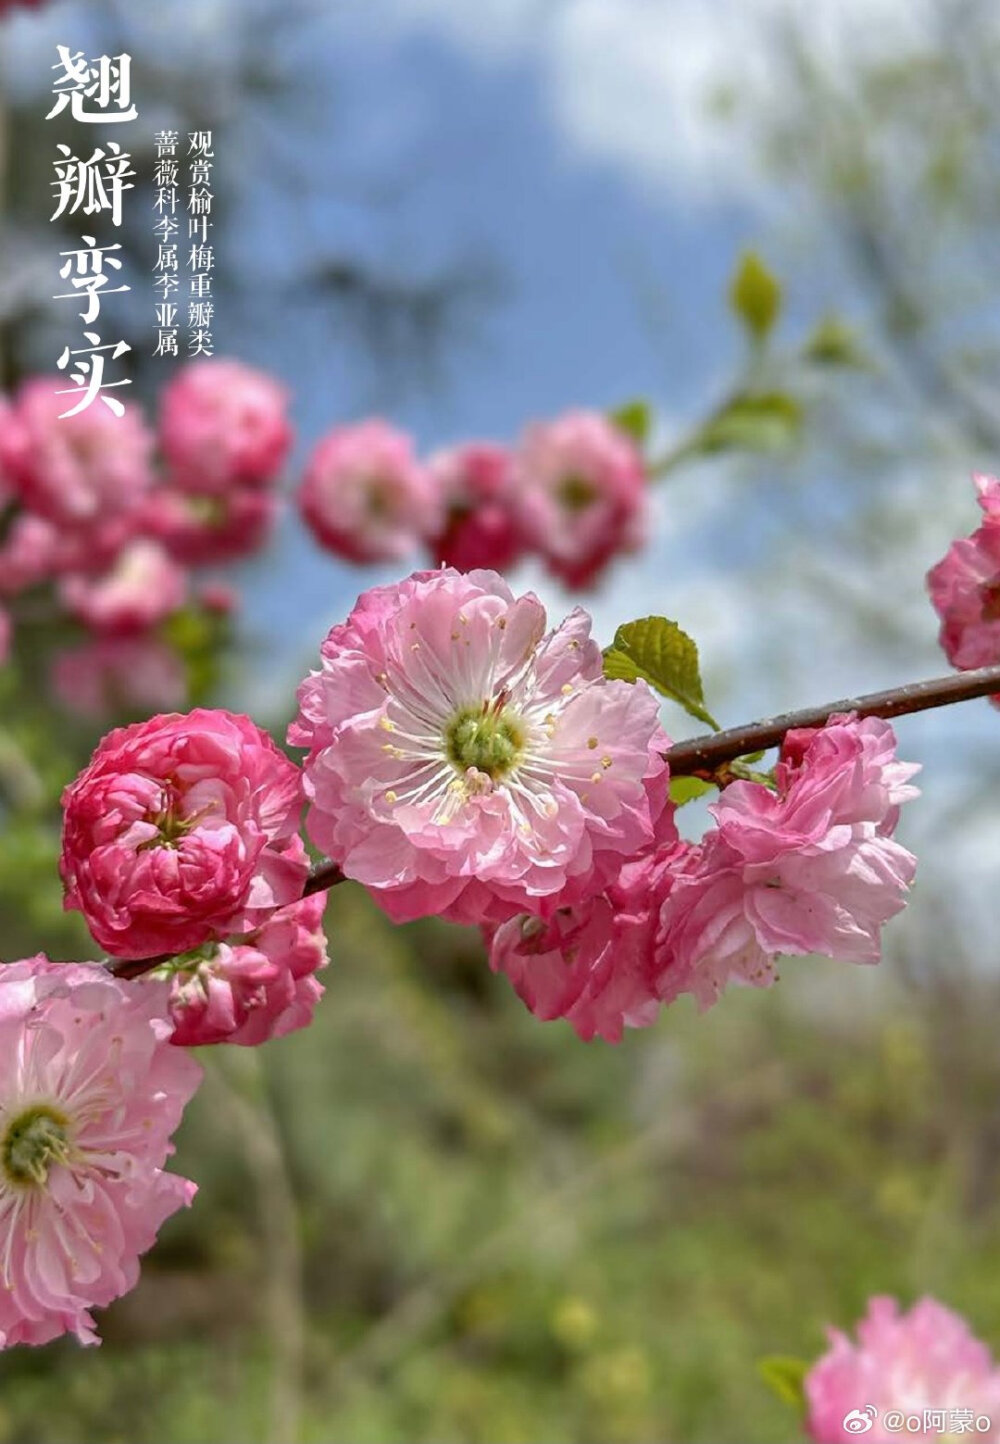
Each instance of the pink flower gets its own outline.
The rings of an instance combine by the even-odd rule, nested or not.
[[[259,551],[268,539],[278,513],[279,501],[271,491],[239,486],[221,496],[188,494],[175,488],[160,487],[150,494],[142,514],[143,529],[160,541],[177,561],[186,566],[199,566],[236,560]]]
[[[427,542],[433,559],[464,572],[486,567],[501,572],[514,565],[524,551],[524,543],[513,510],[510,455],[506,448],[488,443],[471,443],[440,452],[429,460],[428,470],[446,510],[442,528]]]
[[[300,772],[250,719],[219,710],[197,709],[186,715],[167,714],[111,732],[102,740],[86,770],[64,791],[63,847],[60,868],[66,890],[65,906],[82,911],[96,940],[114,956],[135,958],[190,951],[230,933],[254,932],[277,909],[299,898],[308,866],[297,830],[302,799]]]
[[[163,1169],[173,1149],[169,1140],[200,1080],[202,1071],[190,1056],[169,1046],[165,986],[156,983],[124,984],[96,964],[53,964],[41,957],[0,967],[0,1282],[0,1347],[43,1343],[70,1331],[84,1344],[99,1343],[90,1309],[104,1306],[136,1286],[139,1256],[151,1247],[164,1220],[192,1200],[196,1185]]]
[[[309,1025],[323,989],[314,975],[329,961],[322,924],[326,895],[312,895],[273,914],[260,930],[244,943],[206,944],[187,972],[174,973],[169,1009],[175,1025],[172,1042],[189,1047],[222,1042],[253,1046]]]
[[[901,1437],[925,1440],[956,1437],[950,1418],[953,1410],[966,1416],[969,1437],[1000,1442],[1000,1372],[986,1346],[974,1337],[964,1319],[931,1298],[924,1298],[903,1314],[893,1297],[872,1297],[867,1315],[857,1326],[857,1345],[838,1330],[829,1330],[830,1349],[812,1367],[804,1381],[808,1409],[807,1430],[814,1444],[840,1444],[864,1434],[870,1444],[890,1444]],[[943,1412],[943,1427],[924,1419],[924,1410]],[[868,1424],[867,1429],[849,1424],[859,1414]]]
[[[675,842],[625,865],[616,881],[604,893],[577,906],[559,908],[549,921],[526,914],[508,920],[496,930],[485,929],[493,972],[504,971],[527,1007],[542,1020],[566,1018],[584,1041],[599,1036],[610,1042],[620,1041],[624,1027],[648,1027],[659,1013],[660,960],[656,947],[657,913],[677,864],[689,845]]]
[[[159,439],[175,485],[185,492],[205,496],[223,496],[236,486],[264,487],[275,481],[286,461],[294,436],[287,416],[287,391],[266,375],[233,359],[201,359],[185,366],[162,393],[159,422]]]
[[[979,474],[974,478],[980,505],[987,518],[972,535],[954,542],[944,557],[926,575],[931,602],[942,621],[938,640],[952,665],[962,671],[1000,662],[1000,480]]]
[[[100,719],[115,715],[169,710],[181,706],[187,694],[187,676],[182,658],[165,643],[153,636],[99,638],[59,651],[53,659],[50,681],[56,698],[66,710],[90,719]]]
[[[460,922],[498,923],[525,910],[545,916],[603,890],[630,857],[649,845],[668,798],[657,701],[646,685],[605,681],[599,647],[589,637],[590,620],[580,609],[546,637],[544,609],[533,595],[516,598],[496,573],[442,570],[364,593],[346,624],[333,628],[322,647],[322,668],[299,688],[300,713],[288,739],[311,750],[305,764],[309,835],[349,876],[363,882],[395,921],[436,913]]]
[[[642,457],[631,439],[598,412],[572,411],[551,422],[534,424],[526,429],[515,456],[513,478],[518,519],[527,542],[545,559],[551,571],[571,587],[584,587],[593,582],[614,555],[635,550],[642,541],[645,510],[645,475]]]
[[[63,561],[64,553],[60,531],[53,523],[23,510],[14,516],[0,545],[0,594],[13,596],[56,575]]]
[[[60,419],[67,400],[55,392],[66,384],[63,378],[40,377],[23,383],[8,414],[0,419],[0,468],[7,472],[23,504],[31,511],[62,526],[89,526],[134,508],[152,483],[150,460],[153,439],[138,408],[132,403],[121,417],[114,416],[106,406],[92,406],[74,416]]]
[[[156,541],[141,538],[127,544],[119,554],[110,570],[100,577],[74,573],[64,576],[60,584],[60,595],[64,605],[86,625],[98,633],[117,635],[143,632],[182,607],[187,593],[187,574]]]
[[[889,724],[874,718],[858,721],[852,715],[831,717],[824,728],[789,732],[775,773],[776,791],[758,782],[740,781],[728,785],[712,811],[719,826],[686,856],[662,906],[658,944],[665,969],[661,995],[670,1000],[679,990],[692,992],[704,1008],[714,1002],[730,979],[764,987],[773,982],[776,956],[817,953],[856,962],[876,962],[879,956],[881,926],[905,905],[905,894],[915,871],[915,857],[891,838],[900,804],[917,794],[908,780],[919,768],[895,760],[895,737]]]
[[[403,558],[416,548],[421,537],[432,534],[438,526],[439,504],[435,487],[425,469],[417,462],[410,437],[379,420],[372,420],[335,429],[323,437],[312,452],[298,497],[301,514],[322,546],[341,556],[360,563]]]

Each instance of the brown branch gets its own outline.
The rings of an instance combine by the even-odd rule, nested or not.
[[[875,716],[887,719],[1000,693],[1000,665],[963,672],[799,710],[675,744],[664,754],[672,776],[694,775],[711,779],[721,766],[747,754],[777,747],[790,729],[821,727],[831,715],[851,712],[862,718]],[[303,889],[303,897],[324,891],[346,880],[339,867],[328,860],[313,866]],[[172,954],[143,959],[111,961],[108,968],[116,977],[133,980],[171,960]]]

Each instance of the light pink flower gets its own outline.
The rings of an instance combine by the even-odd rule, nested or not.
[[[359,563],[403,558],[414,551],[422,537],[432,534],[439,524],[440,507],[435,486],[415,456],[410,438],[379,419],[334,429],[319,441],[310,457],[298,498],[301,514],[321,544],[338,555]]]
[[[8,414],[0,419],[0,466],[8,474],[21,501],[29,510],[62,526],[87,527],[110,517],[116,517],[136,506],[152,483],[151,458],[153,438],[138,407],[133,402],[119,418],[103,406],[92,406],[77,415],[60,419],[67,400],[55,392],[66,383],[63,378],[39,377],[23,383]]]
[[[651,1025],[660,1011],[661,961],[656,945],[658,913],[675,870],[688,845],[676,842],[627,864],[607,891],[574,907],[560,907],[548,921],[526,914],[508,920],[495,930],[484,929],[493,971],[505,973],[526,1006],[543,1021],[565,1017],[584,1041],[599,1036],[610,1042],[620,1041],[624,1028]]]
[[[643,540],[646,484],[643,460],[633,441],[598,412],[572,411],[553,421],[528,426],[515,453],[513,475],[516,511],[526,542],[544,558],[553,573],[574,588],[590,585],[614,556],[635,550]]]
[[[174,1024],[173,1043],[191,1046],[224,1042],[253,1046],[309,1025],[323,988],[314,975],[329,962],[322,922],[326,895],[313,895],[274,913],[261,929],[244,942],[206,944],[187,972],[176,972],[171,986],[170,1009]]]
[[[65,906],[82,911],[96,940],[113,956],[136,958],[189,951],[228,934],[255,931],[278,908],[299,899],[308,866],[297,831],[302,799],[300,772],[249,718],[220,710],[197,709],[185,715],[167,714],[111,732],[102,741],[88,766],[64,792],[63,847],[60,868],[66,890]]]
[[[279,500],[272,491],[239,486],[222,495],[193,495],[171,487],[160,487],[150,494],[142,514],[143,529],[161,542],[178,562],[186,566],[198,566],[233,561],[253,554],[261,549],[270,535],[279,510]]]
[[[293,438],[285,389],[268,376],[235,360],[216,358],[198,360],[185,366],[162,392],[159,421],[159,440],[175,486],[194,495],[223,496],[236,486],[265,487],[276,480],[287,458]]]
[[[980,505],[987,519],[969,537],[956,540],[943,558],[927,573],[927,585],[931,601],[941,620],[940,644],[954,668],[967,670],[1000,662],[1000,480],[978,474],[974,479]]]
[[[123,714],[159,712],[180,707],[187,694],[187,676],[182,658],[164,642],[152,636],[98,638],[57,652],[53,659],[50,680],[55,697],[66,710],[90,719],[101,719]]]
[[[932,1298],[924,1298],[904,1313],[892,1297],[872,1297],[866,1316],[857,1326],[857,1344],[838,1330],[829,1330],[830,1348],[807,1373],[804,1383],[808,1412],[806,1426],[813,1444],[844,1444],[862,1435],[872,1444],[891,1444],[901,1438],[926,1440],[957,1437],[950,1418],[953,1410],[965,1414],[969,1438],[1000,1442],[1000,1372],[986,1346],[974,1337],[964,1319]],[[924,1410],[944,1412],[944,1428],[924,1419]],[[860,1415],[868,1427],[850,1427],[851,1418]]]
[[[90,1309],[104,1306],[136,1286],[139,1256],[151,1247],[164,1220],[192,1200],[196,1185],[163,1169],[173,1150],[170,1139],[202,1075],[191,1056],[170,1046],[166,986],[154,983],[122,983],[96,964],[52,964],[41,958],[0,966],[0,1314],[0,1347],[43,1343],[70,1331],[84,1344],[99,1343]]]
[[[467,444],[437,453],[428,463],[428,469],[444,508],[440,529],[427,541],[432,559],[463,571],[487,568],[502,572],[514,565],[524,551],[524,542],[513,508],[510,453],[505,447],[484,442]]]
[[[309,835],[349,876],[363,882],[397,922],[433,913],[468,923],[498,923],[520,912],[548,915],[603,890],[630,857],[649,845],[668,798],[657,701],[644,682],[633,685],[603,679],[600,648],[589,638],[590,620],[580,609],[546,637],[544,608],[532,594],[516,599],[498,574],[444,570],[364,593],[347,622],[333,629],[322,646],[322,667],[299,688],[300,713],[288,739],[311,750],[305,764]]]
[[[124,635],[143,632],[181,608],[187,594],[187,574],[168,554],[161,544],[147,538],[138,538],[124,547],[108,572],[97,576],[76,572],[61,578],[59,593],[64,605],[86,625],[99,634]]]
[[[919,767],[897,762],[892,727],[880,720],[833,716],[824,728],[789,732],[775,773],[776,791],[751,780],[731,783],[711,810],[719,826],[685,857],[662,907],[659,946],[664,967],[664,999],[689,990],[704,1008],[714,1002],[730,979],[765,987],[773,981],[776,956],[817,953],[856,962],[878,961],[881,926],[905,905],[905,894],[915,872],[916,859],[890,836],[897,822],[899,805],[917,794],[908,781]]]

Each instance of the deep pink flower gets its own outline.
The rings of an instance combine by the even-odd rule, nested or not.
[[[274,913],[265,925],[245,942],[206,944],[187,972],[174,973],[169,1007],[175,1025],[172,1042],[186,1047],[223,1042],[253,1046],[308,1025],[323,990],[315,975],[328,961],[322,922],[326,895],[313,895]]]
[[[1000,1371],[986,1346],[974,1337],[964,1319],[932,1298],[924,1298],[902,1313],[895,1298],[874,1296],[869,1302],[867,1316],[857,1325],[857,1345],[839,1330],[829,1330],[830,1349],[810,1369],[804,1383],[808,1411],[806,1428],[815,1444],[844,1444],[862,1435],[873,1444],[890,1444],[899,1439],[953,1439],[960,1433],[997,1444],[1000,1439]],[[925,1410],[943,1412],[943,1421],[925,1418]],[[955,1428],[953,1411],[964,1418],[964,1427]]]
[[[167,714],[111,732],[102,741],[88,766],[64,792],[63,848],[60,866],[66,890],[65,906],[82,911],[96,940],[114,956],[134,958],[189,951],[228,934],[256,931],[276,909],[299,898],[308,866],[297,831],[302,798],[300,772],[249,718],[220,710],[197,709],[185,715]]]
[[[170,1046],[166,986],[154,983],[122,983],[96,964],[53,964],[40,957],[0,967],[0,1345],[41,1344],[70,1331],[84,1344],[99,1343],[90,1309],[104,1306],[136,1286],[139,1256],[151,1247],[164,1220],[194,1197],[195,1184],[163,1169],[173,1150],[170,1139],[202,1075],[191,1056]]]
[[[349,876],[363,882],[397,922],[433,913],[468,923],[498,923],[524,910],[545,916],[603,890],[630,857],[649,845],[668,796],[657,700],[646,685],[605,681],[599,647],[589,636],[590,620],[580,609],[546,637],[544,608],[532,594],[516,599],[498,574],[444,570],[364,593],[346,623],[333,629],[322,646],[322,667],[299,688],[300,713],[288,739],[310,749],[305,766],[309,835]]]
[[[263,547],[271,532],[279,511],[279,500],[272,491],[239,486],[222,495],[193,495],[171,487],[160,487],[150,494],[142,513],[142,528],[161,542],[178,562],[186,566],[199,566],[233,561],[253,554]]]
[[[335,429],[322,438],[312,452],[298,496],[302,516],[320,543],[335,554],[360,563],[404,558],[417,548],[421,538],[437,529],[440,505],[435,486],[415,455],[410,437],[377,419]]]
[[[215,358],[198,360],[186,365],[163,391],[160,408],[159,439],[174,484],[181,490],[200,496],[224,496],[235,486],[265,487],[275,481],[285,463],[293,440],[286,390],[267,375],[234,360]]]
[[[719,825],[685,859],[662,906],[659,945],[664,967],[663,997],[673,998],[679,989],[694,993],[703,1008],[714,1002],[730,979],[764,987],[773,981],[776,956],[816,953],[861,963],[878,961],[881,926],[904,906],[916,859],[891,837],[900,804],[917,794],[908,781],[919,767],[897,762],[892,727],[880,720],[835,716],[822,728],[789,732],[775,773],[776,791],[751,780],[731,783],[711,810]]]
[[[613,556],[635,550],[643,539],[646,483],[643,460],[633,441],[598,412],[572,411],[553,421],[528,426],[515,453],[513,475],[517,514],[526,542],[544,558],[553,573],[574,588],[591,585]]]
[[[465,444],[437,454],[428,461],[428,469],[444,509],[440,529],[427,541],[432,559],[463,571],[487,568],[502,572],[514,565],[524,551],[524,542],[513,509],[510,453],[506,448],[485,442]]]
[[[525,913],[485,932],[493,971],[505,973],[528,1008],[543,1021],[564,1017],[587,1042],[597,1035],[612,1043],[620,1040],[625,1027],[643,1027],[653,1023],[660,1009],[661,970],[656,941],[658,912],[687,843],[669,842],[660,850],[626,864],[615,882],[602,894],[573,907],[559,908],[548,921]],[[671,816],[668,830],[675,835]]]
[[[40,377],[24,382],[7,414],[0,418],[0,466],[9,476],[22,503],[31,511],[62,526],[89,527],[110,517],[117,517],[136,506],[152,483],[151,458],[153,438],[138,407],[132,403],[121,417],[114,416],[106,406],[92,406],[77,415],[60,419],[67,398],[55,394],[64,378]]]
[[[940,644],[954,667],[964,671],[1000,662],[1000,479],[977,474],[974,479],[985,520],[969,537],[955,541],[946,554],[927,574],[927,584],[932,604],[941,619]]]
[[[64,605],[86,625],[100,634],[123,635],[143,632],[178,610],[184,603],[187,591],[187,574],[158,542],[144,537],[125,545],[108,572],[94,576],[77,572],[64,576],[60,583],[59,593]]]
[[[180,707],[187,694],[187,674],[182,658],[163,641],[151,636],[97,638],[57,652],[53,659],[50,680],[55,697],[66,710],[87,718],[99,720],[121,714],[160,712]]]

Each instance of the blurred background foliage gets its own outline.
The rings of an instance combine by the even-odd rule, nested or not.
[[[178,1166],[201,1185],[193,1210],[168,1224],[135,1292],[105,1313],[99,1353],[64,1344],[0,1357],[0,1441],[206,1444],[210,1441],[581,1441],[777,1441],[797,1438],[796,1420],[758,1378],[761,1356],[819,1353],[825,1324],[851,1325],[872,1292],[939,1296],[1000,1349],[1000,1059],[996,1046],[996,716],[979,708],[901,724],[902,752],[927,763],[927,797],[903,837],[921,856],[920,884],[877,972],[796,962],[770,993],[735,993],[703,1018],[684,1003],[617,1048],[581,1045],[566,1026],[538,1024],[486,968],[476,936],[432,921],[394,929],[357,890],[335,889],[328,906],[328,995],[310,1030],[253,1052],[215,1050],[178,1140]],[[536,406],[625,400],[644,366],[670,473],[661,484],[664,535],[594,603],[603,620],[666,610],[702,639],[712,708],[737,717],[941,670],[920,579],[954,534],[972,527],[968,466],[997,467],[1000,432],[996,274],[1000,208],[996,107],[1000,28],[990,0],[934,0],[899,8],[909,23],[897,34],[888,7],[757,3],[738,7],[756,26],[745,72],[704,87],[722,132],[740,138],[739,184],[708,206],[685,175],[663,202],[671,218],[696,208],[715,269],[689,284],[680,261],[626,264],[641,323],[676,355],[664,381],[645,357],[596,397],[568,392],[576,352]],[[488,361],[519,282],[498,234],[421,251],[404,200],[436,185],[429,150],[387,181],[371,145],[352,168],[317,149],[322,107],[347,65],[334,40],[315,41],[324,8],[304,3],[192,6],[173,0],[152,16],[121,3],[69,5],[0,21],[7,54],[40,56],[71,33],[95,52],[131,48],[146,124],[128,137],[143,168],[154,125],[219,130],[226,349],[274,368],[294,387],[305,440],[336,417],[377,403],[407,418],[428,442],[451,440],[462,384],[509,396],[509,410],[458,412],[521,421],[516,354]],[[0,952],[84,957],[93,949],[79,921],[60,910],[57,794],[97,741],[95,726],[54,713],[46,694],[41,630],[0,677]],[[195,697],[248,708],[279,737],[312,643],[370,579],[310,556],[285,534],[276,553],[246,570],[247,619],[237,640],[182,634]],[[6,181],[0,309],[5,383],[52,362],[65,318],[48,301],[57,237],[46,221],[42,61],[33,78],[7,65]],[[490,2],[471,29],[511,25],[517,41],[594,4]],[[367,100],[407,126],[411,97],[374,74]],[[351,196],[367,217],[363,232],[312,206],[316,195]],[[138,276],[152,236],[136,206],[125,241]],[[141,285],[121,313],[124,335],[151,336]],[[152,400],[165,374],[136,347],[136,389]],[[607,305],[595,298],[594,342],[618,365]],[[286,248],[261,218],[292,205],[300,222]],[[689,21],[716,13],[690,0],[674,48],[698,59]],[[434,87],[438,65],[425,39],[409,82]],[[372,5],[370,60],[400,6]],[[846,43],[832,50],[812,22],[841,11]],[[458,17],[463,0],[428,0],[420,15]],[[554,318],[539,314],[518,342],[529,349]],[[745,333],[719,319],[725,286]],[[476,47],[459,64],[481,83]],[[676,305],[693,288],[697,324]],[[627,35],[609,62],[627,71]]]

